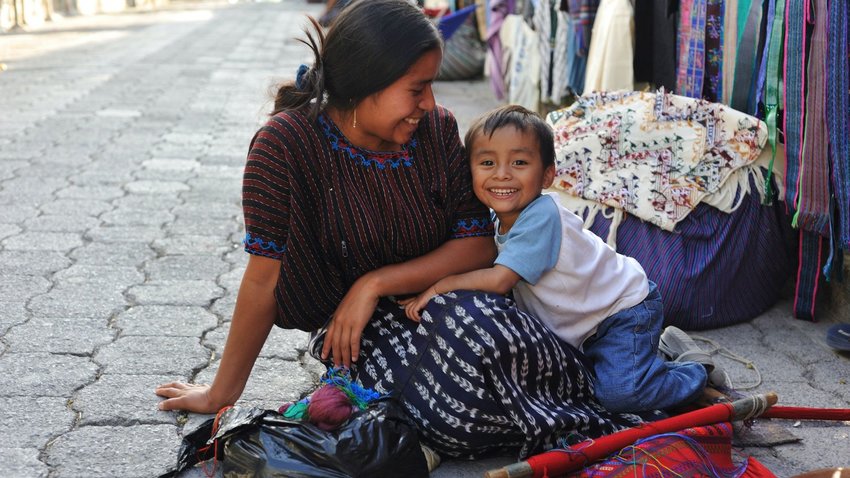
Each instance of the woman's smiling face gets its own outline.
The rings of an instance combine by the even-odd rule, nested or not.
[[[433,81],[437,75],[442,58],[442,50],[434,49],[423,54],[404,75],[386,88],[363,99],[355,108],[356,118],[356,128],[352,124],[355,116],[351,115],[351,122],[345,121],[343,131],[351,142],[360,147],[377,151],[388,151],[397,150],[411,139],[422,117],[433,110],[436,104],[432,88]]]

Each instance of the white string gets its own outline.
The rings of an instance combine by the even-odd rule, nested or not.
[[[750,411],[743,417],[735,417],[740,420],[746,421],[751,419],[762,415],[770,406],[767,400],[766,395],[762,395],[753,395],[744,399],[751,402]]]
[[[756,376],[756,382],[732,387],[732,381],[727,372],[723,370],[725,376],[727,381],[734,390],[750,390],[759,387],[763,382],[762,375],[754,363],[750,359],[736,354],[723,347],[713,340],[704,336],[694,335],[689,336],[693,339],[708,343],[714,348],[704,351],[713,356],[714,353],[745,365],[747,369],[753,370]]]

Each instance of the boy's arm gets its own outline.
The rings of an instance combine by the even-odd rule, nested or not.
[[[455,290],[476,290],[493,293],[504,294],[511,290],[521,278],[518,274],[508,267],[498,264],[490,268],[474,270],[466,273],[448,276],[435,283],[432,287],[432,296],[443,293]]]
[[[500,294],[504,294],[511,290],[522,277],[508,267],[497,264],[490,268],[476,270],[460,274],[448,276],[440,280],[414,298],[405,299],[399,302],[405,306],[405,312],[409,319],[416,321],[420,320],[419,311],[423,309],[429,300],[436,295],[455,290],[475,290]]]

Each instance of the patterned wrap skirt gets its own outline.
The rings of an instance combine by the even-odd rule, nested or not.
[[[595,400],[592,369],[578,350],[560,340],[535,318],[519,311],[512,300],[499,295],[468,291],[458,291],[434,297],[422,312],[420,324],[407,319],[401,306],[389,298],[381,299],[372,319],[364,330],[359,358],[351,370],[361,385],[399,398],[420,433],[421,440],[444,456],[472,459],[493,455],[517,454],[520,459],[556,446],[565,438],[569,443],[606,434],[641,423],[641,416],[606,412]],[[314,357],[319,358],[325,332],[323,328],[312,336],[309,350]]]

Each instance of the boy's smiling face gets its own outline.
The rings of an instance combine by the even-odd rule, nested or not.
[[[469,148],[474,193],[484,204],[494,211],[499,219],[501,235],[506,233],[513,225],[522,210],[541,194],[542,189],[550,187],[554,179],[555,171],[554,164],[544,168],[537,139],[533,133],[520,130],[510,125],[495,129],[491,137],[483,133],[476,136]]]

